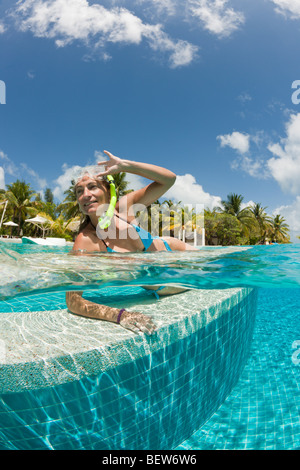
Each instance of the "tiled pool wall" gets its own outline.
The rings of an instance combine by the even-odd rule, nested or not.
[[[193,311],[178,318],[162,322],[157,335],[153,337],[138,336],[126,331],[116,342],[108,342],[102,347],[93,347],[44,360],[32,357],[21,364],[16,360],[3,364],[0,370],[1,393],[0,406],[0,449],[100,449],[104,450],[125,449],[155,450],[175,448],[203,424],[222,404],[238,380],[247,359],[253,333],[256,310],[256,291],[252,289],[229,289],[228,293],[195,310],[192,301],[200,292],[181,294],[186,304],[191,303]],[[101,332],[112,330],[112,337],[120,331],[120,327],[105,322],[97,322],[97,326],[102,323],[106,329]],[[158,302],[157,307],[167,312],[173,301],[167,298]],[[91,325],[93,321],[79,317],[76,325]],[[25,322],[23,316],[20,325]]]

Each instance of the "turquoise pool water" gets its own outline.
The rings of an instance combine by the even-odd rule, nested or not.
[[[157,301],[153,296],[141,297],[134,287],[122,295],[126,307],[152,316],[158,327],[157,335],[149,337],[136,335],[108,322],[99,322],[72,315],[65,310],[11,313],[4,313],[0,316],[1,336],[7,346],[6,360],[0,369],[0,448],[19,449],[53,449],[144,450],[173,449],[199,428],[221,405],[237,381],[248,357],[256,313],[256,295],[253,289],[231,289],[220,291],[190,290],[178,296],[169,296]],[[119,292],[109,293],[116,298],[116,305]]]
[[[226,247],[220,248],[206,247],[196,252],[176,252],[112,254],[101,253],[85,256],[66,256],[71,248],[45,247],[0,242],[0,261],[2,269],[0,275],[0,300],[32,292],[56,292],[71,289],[89,290],[95,288],[112,286],[125,287],[129,285],[173,284],[198,289],[221,289],[235,287],[300,288],[300,244],[245,247]]]
[[[1,294],[0,313],[47,311],[65,308],[65,289],[78,287],[86,291],[84,295],[91,300],[97,300],[103,303],[109,303],[114,292],[122,304],[138,296],[146,301],[151,297],[138,284],[172,283],[200,289],[223,289],[235,287],[258,287],[257,313],[250,353],[240,378],[226,399],[208,420],[198,430],[194,430],[188,438],[177,444],[175,448],[179,450],[214,449],[300,449],[300,396],[299,392],[300,364],[300,275],[300,245],[257,247],[244,249],[224,248],[205,248],[193,259],[189,256],[155,257],[144,260],[139,256],[125,256],[126,264],[121,265],[118,257],[104,258],[106,269],[96,270],[99,260],[91,257],[91,262],[81,278],[75,272],[77,260],[72,259],[63,265],[67,249],[51,250],[38,248],[32,249],[18,245],[5,244],[1,254],[7,268],[2,275],[3,280]],[[118,273],[117,278],[107,278],[107,270]],[[47,268],[41,277],[38,270],[42,265]],[[104,287],[98,292],[94,291],[96,284]],[[126,282],[133,286],[125,288]]]
[[[248,360],[239,381],[224,403],[205,425],[179,446],[179,449],[246,449],[253,450],[300,449],[300,305],[300,289],[265,289],[261,288],[258,292],[258,307],[253,339]]]

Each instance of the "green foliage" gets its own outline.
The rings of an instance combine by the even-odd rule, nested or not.
[[[116,193],[118,201],[123,195],[124,195],[132,191],[127,189],[129,183],[126,180],[126,174],[127,173],[123,172],[113,175],[113,176],[116,189]]]
[[[65,220],[69,220],[76,217],[80,216],[80,212],[78,204],[76,199],[75,188],[75,182],[73,179],[70,186],[64,193],[66,196],[62,203],[61,203],[57,206],[57,210],[59,214],[63,216]]]
[[[258,203],[253,206],[242,207],[243,196],[231,193],[227,196],[227,200],[222,202],[223,207],[212,211],[205,211],[206,244],[216,244],[220,245],[239,244],[247,245],[256,244],[263,244],[273,242],[287,243],[290,241],[289,234],[289,228],[282,216],[278,215],[273,218],[267,215],[265,207]],[[236,220],[221,217],[225,215],[230,216]]]
[[[28,209],[33,207],[34,203],[30,200],[36,193],[32,189],[29,184],[26,183],[17,179],[14,183],[6,185],[7,189],[5,193],[1,195],[8,201],[8,210],[7,215],[11,215],[9,220],[11,220],[19,225],[11,229],[11,234],[15,233],[19,235],[23,229],[24,224],[27,214]]]
[[[54,201],[53,193],[52,192],[50,188],[46,188],[44,198],[46,203],[48,203],[52,204]]]
[[[204,219],[205,227],[206,245],[238,245],[247,243],[247,238],[244,236],[242,223],[232,214],[221,213],[212,212],[211,214],[206,214]]]

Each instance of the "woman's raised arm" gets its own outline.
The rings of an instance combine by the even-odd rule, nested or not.
[[[174,183],[176,179],[176,175],[171,171],[159,166],[146,163],[132,161],[125,159],[121,159],[107,151],[103,151],[108,155],[109,160],[105,162],[99,162],[99,166],[104,166],[104,171],[99,173],[98,176],[112,175],[121,172],[132,173],[143,177],[152,180],[153,182],[141,189],[131,192],[119,201],[119,209],[120,213],[124,212],[122,205],[127,206],[127,212],[129,207],[135,204],[140,204],[148,206],[165,194]]]

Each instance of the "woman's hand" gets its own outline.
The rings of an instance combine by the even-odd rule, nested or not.
[[[97,176],[101,176],[112,175],[124,171],[122,167],[122,159],[118,157],[115,156],[109,152],[105,150],[104,149],[104,153],[109,157],[109,160],[101,162],[97,162],[99,166],[103,165],[105,170],[97,174]]]
[[[66,301],[68,309],[73,313],[87,317],[105,321],[117,322],[117,318],[120,313],[119,309],[110,307],[92,302],[82,298],[83,291],[70,291],[66,293]],[[125,310],[122,314],[119,324],[123,327],[132,331],[138,334],[144,333],[148,335],[154,334],[157,328],[149,316],[136,312],[129,312]]]
[[[136,312],[131,312],[125,311],[122,315],[120,322],[121,326],[134,332],[138,334],[146,333],[146,335],[150,335],[154,334],[157,329],[156,325],[154,323],[151,318],[146,315]]]
[[[125,172],[126,173],[135,174],[153,181],[143,188],[131,192],[123,196],[118,203],[119,205],[117,208],[118,212],[128,216],[130,207],[136,204],[141,204],[147,207],[162,196],[174,183],[176,179],[176,174],[162,167],[156,165],[119,158],[104,149],[104,153],[109,157],[109,160],[103,162],[99,162],[98,165],[104,167],[104,171],[100,172],[97,176],[101,176],[112,175]]]

